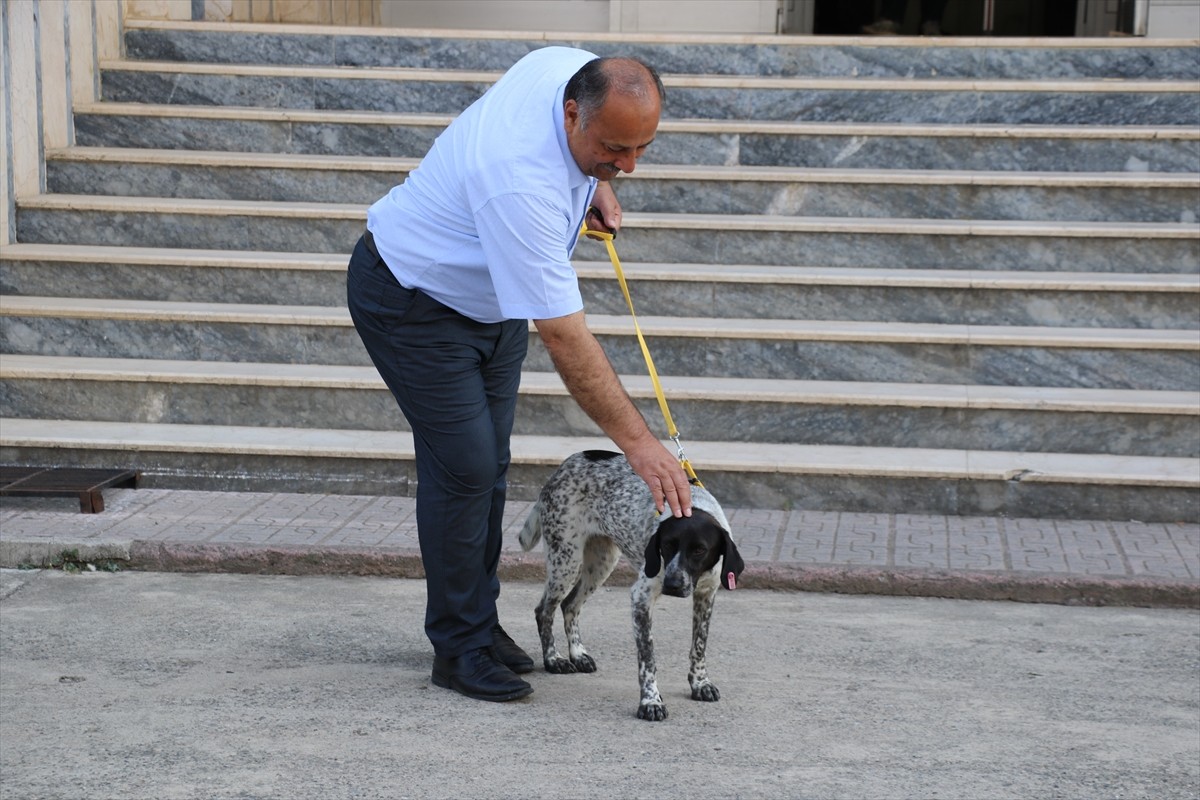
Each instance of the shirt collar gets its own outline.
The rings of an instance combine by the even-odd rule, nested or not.
[[[588,182],[596,183],[597,179],[587,176],[578,166],[569,148],[564,125],[565,119],[563,105],[564,85],[556,92],[553,114],[556,135],[568,174],[568,184],[570,188],[574,189]]]

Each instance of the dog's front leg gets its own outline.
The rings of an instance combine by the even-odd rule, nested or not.
[[[660,721],[666,719],[667,711],[656,684],[656,667],[652,631],[652,606],[658,594],[657,588],[660,582],[641,575],[636,581],[631,591],[632,611],[632,618],[638,658],[640,697],[637,717],[650,721]]]
[[[693,596],[692,646],[690,656],[690,668],[688,677],[692,699],[702,701],[717,701],[721,697],[717,687],[708,679],[706,667],[706,648],[710,622],[716,594],[717,582],[713,580],[701,582]]]

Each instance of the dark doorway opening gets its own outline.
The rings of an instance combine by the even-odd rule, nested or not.
[[[831,35],[861,35],[865,33],[888,35],[1008,36],[1075,37],[1078,27],[1092,14],[1099,14],[1108,3],[1104,0],[936,0],[815,0],[813,11],[813,33]],[[1132,33],[1134,0],[1116,0],[1119,7],[1114,20],[1114,32]],[[879,23],[889,17],[896,30]]]

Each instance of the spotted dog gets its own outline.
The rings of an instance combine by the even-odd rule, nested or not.
[[[718,584],[732,590],[745,565],[730,536],[730,526],[717,500],[701,486],[692,488],[693,512],[691,517],[658,516],[650,491],[621,454],[604,451],[586,451],[568,457],[547,482],[519,537],[522,547],[528,551],[542,538],[546,543],[547,582],[544,594],[535,611],[546,670],[551,673],[595,672],[596,664],[582,644],[578,619],[583,604],[611,573],[622,553],[634,564],[644,564],[631,590],[633,624],[639,664],[640,700],[637,717],[655,722],[667,718],[667,711],[657,686],[651,623],[651,607],[660,594],[694,599],[689,679],[693,700],[718,701],[720,692],[707,676],[705,655],[710,618]],[[565,657],[556,649],[553,625],[556,609],[561,605],[569,649]]]

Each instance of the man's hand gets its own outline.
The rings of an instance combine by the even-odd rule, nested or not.
[[[625,455],[631,466],[649,487],[658,512],[662,513],[665,505],[674,517],[691,516],[691,489],[688,478],[679,461],[657,439],[642,446],[625,449]]]
[[[596,190],[593,194],[591,206],[585,218],[588,229],[615,234],[619,231],[622,219],[621,207],[612,188],[608,182],[603,181],[598,183]]]

